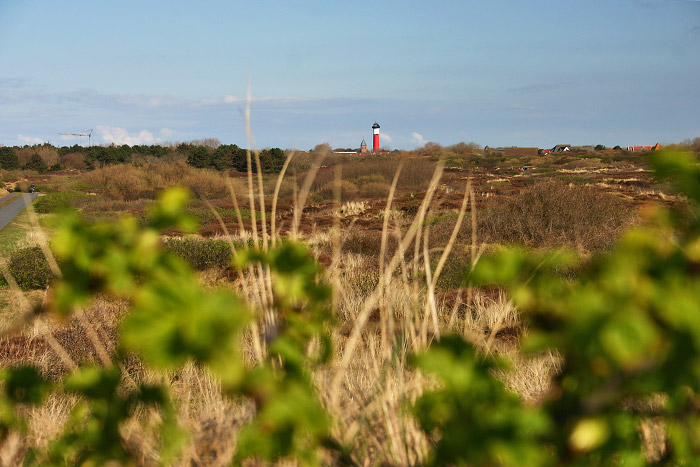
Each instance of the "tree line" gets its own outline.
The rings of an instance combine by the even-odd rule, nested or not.
[[[234,169],[240,172],[247,172],[248,150],[241,148],[236,145],[222,145],[211,151],[207,148],[203,146],[195,146],[187,144],[181,144],[177,146],[177,151],[187,155],[187,163],[198,168],[212,168],[221,171]],[[283,151],[279,148],[272,148],[260,151],[258,156],[263,173],[280,173],[286,157]],[[253,154],[250,154],[253,172],[257,172],[257,163]]]
[[[119,145],[83,147],[78,145],[59,147],[49,145],[0,147],[0,169],[10,170],[23,169],[43,172],[68,168],[81,168],[90,169],[114,164],[131,163],[138,164],[155,159],[184,160],[190,165],[199,168],[207,168],[221,171],[228,170],[247,171],[247,150],[236,145],[214,145],[198,142],[179,144],[175,146],[147,145]],[[262,173],[279,173],[287,156],[281,148],[270,148],[258,152]],[[255,156],[251,154],[253,171],[257,170]]]

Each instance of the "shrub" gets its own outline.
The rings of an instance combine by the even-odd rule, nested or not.
[[[87,168],[84,155],[80,153],[69,153],[59,158],[61,166],[71,169],[83,169]]]
[[[22,290],[44,289],[49,283],[53,277],[47,261],[40,247],[30,247],[17,250],[11,255],[8,266],[11,273]]]
[[[346,180],[340,180],[340,191],[341,199],[347,199],[357,194],[358,189],[355,184]],[[326,199],[332,199],[335,195],[335,183],[331,182],[323,186],[317,193],[322,196]]]
[[[387,183],[383,182],[371,182],[362,186],[359,190],[359,196],[369,198],[379,198],[388,196],[389,191],[390,187]]]
[[[369,183],[386,183],[386,179],[382,175],[376,174],[371,175],[364,175],[356,178],[352,180],[352,181],[359,186],[362,186]]]
[[[552,181],[539,184],[528,188],[518,195],[504,202],[492,202],[480,224],[483,236],[490,242],[520,244],[532,247],[547,247],[566,246],[576,248],[581,251],[591,251],[605,247],[613,241],[632,220],[632,214],[623,200],[610,193],[603,192],[592,187],[580,186],[571,187],[564,183]]]
[[[125,201],[132,201],[140,199],[154,199],[157,192],[174,185],[181,185],[187,187],[199,198],[210,199],[226,196],[228,191],[224,177],[213,171],[194,168],[183,163],[156,163],[144,168],[137,167],[130,165],[115,165],[96,170],[83,176],[82,180],[84,184],[102,192],[110,199]]]
[[[367,202],[361,201],[349,201],[342,206],[336,213],[337,216],[343,217],[362,214],[367,210],[368,206]]]
[[[72,207],[72,200],[76,198],[85,196],[84,194],[75,192],[61,192],[59,193],[52,193],[45,196],[42,196],[36,199],[33,204],[34,210],[39,213],[52,213],[62,209],[64,209]]]
[[[374,181],[382,181],[387,182],[393,179],[401,161],[399,158],[388,156],[376,157],[372,155],[367,158],[359,159],[343,164],[342,173],[343,179],[347,181],[356,181],[358,185]],[[436,163],[427,159],[411,158],[405,158],[403,168],[397,186],[399,188],[425,186],[432,177]],[[315,178],[312,186],[314,190],[321,188],[333,182],[335,176],[332,169],[320,170]],[[306,174],[299,174],[297,180],[302,184]]]
[[[291,197],[294,192],[294,180],[286,179],[282,181],[278,195],[280,198]],[[267,180],[264,186],[264,191],[266,195],[273,195],[275,190],[277,181],[277,177],[275,176]]]
[[[229,244],[224,240],[186,238],[182,239],[169,239],[166,244],[166,249],[173,253],[184,260],[195,270],[203,270],[213,268],[225,268],[231,264],[232,256],[232,252]]]
[[[470,270],[471,262],[470,257],[462,252],[457,251],[453,251],[447,258],[437,282],[436,287],[438,291],[451,291],[463,287],[464,271]],[[438,262],[439,257],[437,254],[433,261],[433,271]]]

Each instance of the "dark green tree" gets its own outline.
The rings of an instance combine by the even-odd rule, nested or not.
[[[278,173],[282,170],[286,157],[283,151],[279,148],[272,148],[261,151],[260,156],[260,161],[263,173]]]
[[[19,161],[13,149],[9,147],[0,147],[0,168],[7,170],[17,169],[20,166]]]
[[[213,152],[211,161],[212,166],[218,170],[228,170],[234,167],[234,160],[238,149],[239,149],[237,145],[221,145]]]
[[[116,155],[115,151],[110,150],[114,148],[108,148],[100,146],[93,146],[87,149],[87,155],[86,159],[90,165],[97,165],[100,167],[117,162]]]
[[[48,166],[40,156],[38,153],[34,153],[31,158],[23,168],[26,170],[35,170],[40,173],[42,173],[48,170]]]
[[[187,164],[188,164],[197,168],[208,168],[212,166],[212,161],[210,156],[207,151],[205,147],[197,147],[191,146],[183,151],[180,150],[180,147],[185,145],[178,146],[178,152],[187,154]]]
[[[220,145],[214,152],[212,158],[212,166],[218,170],[225,170],[234,169],[240,172],[247,172],[246,150],[237,146],[236,143],[232,145]],[[253,171],[255,172],[255,167],[253,167]]]

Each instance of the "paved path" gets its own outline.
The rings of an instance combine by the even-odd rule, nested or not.
[[[19,194],[17,193],[11,193],[7,192],[2,196],[0,198],[0,205],[2,204],[9,199]]]
[[[25,195],[30,196],[32,200],[38,196],[38,193],[29,194],[27,193],[21,193],[19,197],[6,206],[0,208],[0,230],[8,224],[26,207],[25,202]],[[0,204],[7,198],[12,194],[9,194],[0,198]]]

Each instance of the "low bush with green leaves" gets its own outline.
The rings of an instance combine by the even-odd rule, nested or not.
[[[225,240],[208,239],[184,238],[182,239],[170,239],[165,243],[165,248],[187,262],[193,269],[199,271],[207,269],[216,268],[225,269],[231,265],[232,257],[231,245]]]
[[[11,254],[8,263],[8,268],[18,285],[23,290],[45,289],[53,278],[51,270],[42,250],[39,246],[20,249]]]
[[[78,192],[57,192],[38,197],[33,204],[34,210],[39,213],[52,213],[73,207],[73,200],[86,196],[85,194]]]

